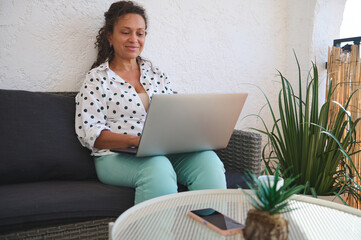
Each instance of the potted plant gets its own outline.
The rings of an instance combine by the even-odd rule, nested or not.
[[[295,54],[298,70],[298,95],[296,95],[289,81],[279,72],[281,80],[282,87],[279,93],[278,104],[279,116],[276,117],[275,112],[266,95],[267,105],[270,110],[273,121],[273,126],[268,128],[260,115],[255,115],[262,120],[265,130],[253,129],[268,136],[268,142],[264,147],[262,156],[267,170],[273,175],[275,167],[279,162],[281,177],[286,178],[293,176],[300,176],[295,180],[294,184],[305,186],[305,193],[315,196],[320,195],[337,195],[340,199],[340,194],[346,193],[347,197],[351,197],[360,202],[361,198],[361,187],[357,182],[360,178],[360,174],[350,156],[355,153],[353,148],[356,144],[360,144],[360,139],[356,139],[355,126],[360,123],[360,118],[355,119],[349,112],[350,100],[355,92],[353,92],[344,106],[330,99],[338,86],[332,86],[332,81],[326,93],[326,101],[320,106],[319,101],[319,85],[318,70],[316,64],[312,62],[312,69],[308,75],[305,93],[302,92],[302,83],[300,66]],[[330,104],[335,104],[339,107],[337,112],[331,114]],[[270,148],[269,154],[266,155],[266,148]]]
[[[246,221],[246,225],[243,233],[246,239],[259,240],[263,240],[272,239],[277,240],[288,239],[288,221],[281,214],[292,210],[289,206],[288,198],[298,193],[305,187],[297,185],[293,185],[295,178],[290,177],[285,180],[282,186],[277,186],[280,179],[277,167],[273,181],[268,177],[266,181],[259,179],[253,174],[248,174],[248,179],[247,183],[254,195],[252,195],[244,191],[249,198],[251,203],[254,208],[248,211]]]

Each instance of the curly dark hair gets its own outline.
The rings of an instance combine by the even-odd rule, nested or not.
[[[110,7],[108,11],[104,13],[105,21],[104,26],[99,30],[96,38],[95,47],[98,49],[97,58],[91,67],[91,69],[97,67],[103,63],[107,60],[110,62],[114,56],[114,49],[109,44],[107,37],[107,33],[113,33],[114,26],[118,19],[120,17],[126,14],[132,13],[140,15],[144,19],[146,30],[147,28],[147,17],[144,8],[131,1],[119,1],[113,3]]]

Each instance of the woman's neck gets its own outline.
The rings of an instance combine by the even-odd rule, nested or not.
[[[131,71],[138,70],[139,68],[138,64],[136,59],[120,59],[116,57],[114,57],[112,61],[109,63],[109,67],[114,71],[128,72]]]

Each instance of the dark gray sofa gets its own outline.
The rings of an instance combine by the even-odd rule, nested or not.
[[[0,201],[0,239],[72,239],[107,239],[107,224],[133,205],[134,197],[134,189],[130,188],[105,185],[99,182],[96,176],[93,161],[88,150],[80,145],[76,137],[74,129],[74,120],[75,108],[74,99],[75,93],[46,93],[12,90],[0,90]],[[217,152],[224,163],[226,168],[227,184],[228,188],[236,188],[237,184],[245,187],[243,180],[243,171],[248,168],[259,175],[260,169],[261,139],[260,134],[235,130],[228,147]]]

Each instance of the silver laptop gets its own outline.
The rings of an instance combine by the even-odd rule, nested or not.
[[[132,153],[139,157],[151,156],[200,151],[225,148],[229,141],[247,97],[248,93],[238,93],[236,94],[176,94],[172,95],[158,94],[153,95],[148,111],[140,142],[138,148],[118,149],[111,149],[112,152]]]

